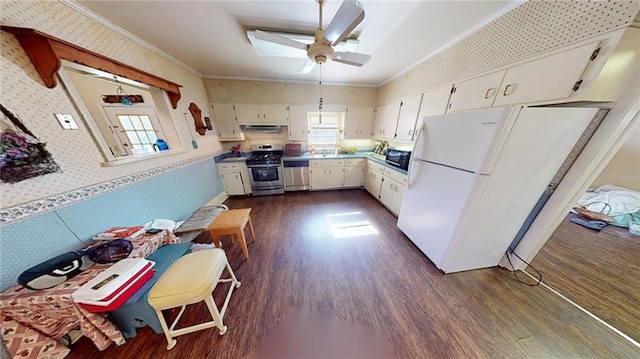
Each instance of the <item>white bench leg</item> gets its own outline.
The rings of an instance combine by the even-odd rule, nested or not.
[[[164,333],[167,340],[168,345],[167,346],[167,350],[171,350],[175,346],[177,342],[176,340],[172,338],[171,334],[161,310],[155,310],[155,311]]]
[[[220,330],[219,331],[220,335],[224,335],[228,329],[227,326],[224,326],[222,317],[221,316],[214,301],[212,296],[205,298],[204,300],[208,308],[216,327]]]

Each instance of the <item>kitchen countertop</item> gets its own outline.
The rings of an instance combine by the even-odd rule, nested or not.
[[[292,160],[322,160],[358,158],[365,158],[369,160],[372,160],[377,163],[384,165],[384,166],[402,173],[407,175],[407,171],[391,165],[385,162],[385,155],[377,154],[373,152],[358,152],[354,154],[327,154],[324,156],[321,154],[311,155],[307,153],[300,156],[283,156],[282,159],[283,161]]]
[[[230,157],[229,157],[216,161],[217,163],[236,162],[244,162],[250,157],[248,156],[242,156],[240,157],[234,156]]]
[[[321,160],[343,159],[358,158],[366,158],[396,171],[407,174],[407,171],[391,165],[385,162],[385,156],[383,155],[372,152],[358,152],[354,154],[327,154],[323,156],[321,153],[313,155],[306,153],[300,156],[283,156],[282,161],[293,160],[314,160],[312,159]],[[243,153],[240,157],[228,153],[216,156],[215,163],[245,162],[250,157],[250,153]]]

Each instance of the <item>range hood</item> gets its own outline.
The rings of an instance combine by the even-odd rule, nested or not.
[[[281,128],[281,126],[277,125],[246,125],[244,128],[245,131],[250,132],[255,132],[272,133],[276,133],[280,132]]]

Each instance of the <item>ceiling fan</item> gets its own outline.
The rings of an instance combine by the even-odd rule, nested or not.
[[[317,0],[319,7],[319,25],[315,33],[314,42],[309,44],[298,41],[281,35],[276,33],[260,30],[256,30],[252,33],[257,39],[306,51],[307,56],[309,60],[301,72],[306,73],[310,72],[316,64],[322,65],[330,60],[355,66],[362,66],[371,59],[371,55],[347,51],[335,51],[334,47],[340,43],[347,39],[352,30],[364,19],[364,11],[359,1],[355,0],[344,0],[330,24],[324,29],[322,25],[323,21],[322,13],[325,0]]]

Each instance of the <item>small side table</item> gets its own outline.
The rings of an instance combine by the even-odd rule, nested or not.
[[[256,239],[250,216],[251,207],[244,209],[236,209],[224,211],[215,218],[207,228],[216,247],[220,247],[219,236],[226,235],[236,235],[246,258],[249,259],[249,256],[244,232],[247,224],[248,223],[254,241],[255,243]]]

